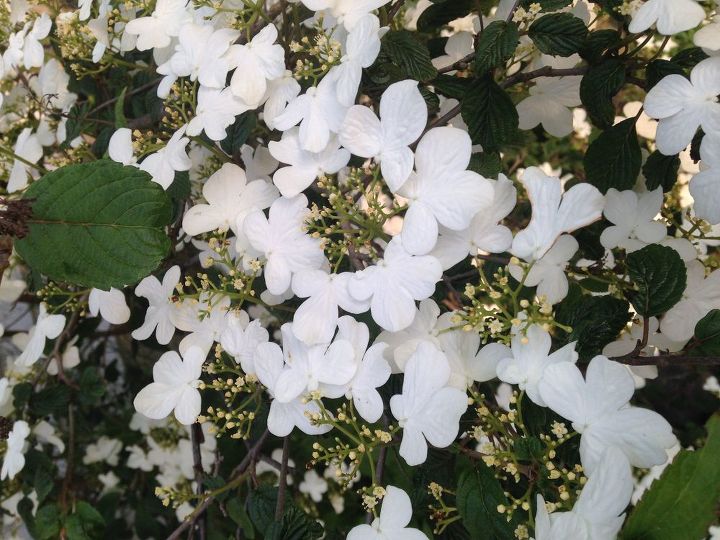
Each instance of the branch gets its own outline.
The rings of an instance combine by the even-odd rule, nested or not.
[[[614,361],[632,366],[647,366],[652,365],[660,367],[687,367],[720,366],[720,356],[691,356],[683,354],[661,354],[654,356],[639,356],[627,358],[627,357],[612,358]]]
[[[193,467],[196,484],[196,492],[199,496],[203,494],[203,479],[204,471],[202,463],[202,458],[200,446],[204,441],[204,436],[201,425],[197,422],[191,426],[191,436],[193,460]],[[197,526],[198,536],[200,540],[205,540],[206,536],[206,514],[204,510],[195,517],[194,522]]]
[[[289,447],[289,436],[284,436],[283,441],[282,458],[279,479],[278,495],[276,504],[275,515],[275,520],[279,521],[283,518],[287,486],[287,476]]]

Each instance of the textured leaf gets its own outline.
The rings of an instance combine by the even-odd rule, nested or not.
[[[708,528],[716,520],[716,512],[720,499],[720,417],[716,413],[707,423],[708,438],[702,449],[694,451],[682,450],[675,458],[674,462],[667,467],[660,478],[652,484],[628,519],[623,531],[622,540],[682,540],[706,537]]]
[[[625,66],[622,60],[614,58],[595,66],[591,66],[581,81],[580,88],[580,96],[582,103],[586,109],[590,118],[597,127],[605,128],[612,125],[615,115],[615,109],[612,99],[625,82]]]
[[[239,156],[242,145],[246,142],[249,136],[257,124],[257,116],[254,111],[248,111],[236,117],[235,121],[227,130],[227,136],[220,144],[221,148],[228,154],[234,156]]]
[[[646,186],[648,190],[653,190],[662,185],[664,193],[670,191],[676,183],[680,164],[680,160],[678,155],[667,156],[655,150],[647,159],[642,168],[643,174],[646,180]]]
[[[417,24],[418,30],[422,32],[433,32],[439,27],[444,25],[458,18],[461,18],[470,13],[475,6],[475,0],[452,0],[445,2],[437,3],[424,10],[418,19]]]
[[[121,288],[135,283],[152,272],[169,251],[170,243],[164,229],[171,217],[170,199],[158,184],[151,182],[148,173],[105,160],[69,166],[51,172],[32,184],[23,197],[34,200],[28,235],[15,243],[17,251],[30,267],[54,280],[107,290],[111,287]]]
[[[487,26],[482,33],[476,48],[475,61],[475,68],[477,72],[484,72],[494,68],[502,66],[513,54],[519,42],[519,32],[516,24],[503,21],[494,21]]]
[[[672,248],[656,244],[652,244],[627,255],[627,262],[630,277],[638,290],[632,294],[630,300],[638,314],[648,317],[661,315],[674,306],[681,298],[686,286],[686,268],[679,254]]]
[[[583,44],[588,32],[587,28],[582,20],[569,13],[552,13],[537,19],[533,22],[528,31],[528,35],[540,51],[546,54],[555,55],[566,57],[578,52]]]
[[[432,84],[436,92],[450,98],[452,98],[460,100],[466,93],[472,83],[471,79],[452,76],[441,74],[432,81]]]
[[[501,504],[507,505],[507,500],[500,484],[490,469],[481,462],[477,462],[476,469],[463,472],[459,479],[456,494],[456,501],[459,513],[463,520],[463,524],[473,538],[482,538],[488,540],[514,538],[514,526],[507,522],[503,514],[498,513],[497,506]]]
[[[604,29],[595,31],[589,33],[579,52],[582,58],[591,63],[600,63],[603,53],[609,48],[617,44],[621,41],[621,35],[618,31],[609,29]]]
[[[694,334],[694,341],[699,344],[689,349],[689,354],[700,356],[720,356],[720,310],[714,309],[707,314],[696,324]]]
[[[420,81],[427,81],[433,79],[437,74],[437,70],[433,65],[427,47],[418,41],[412,33],[404,30],[398,31],[390,31],[383,37],[382,44],[382,50],[389,58],[394,63],[410,78]]]
[[[517,131],[518,121],[517,111],[509,95],[497,85],[491,77],[486,76],[476,80],[470,88],[462,101],[461,112],[473,142],[482,145],[484,151],[495,151],[512,138]]]
[[[604,194],[610,188],[621,190],[632,189],[640,172],[642,161],[642,155],[635,127],[636,118],[630,118],[610,127],[591,143],[585,156],[584,161],[587,181],[598,188]]]

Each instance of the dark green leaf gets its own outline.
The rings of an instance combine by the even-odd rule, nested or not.
[[[54,486],[54,482],[53,478],[47,470],[43,468],[37,468],[34,477],[33,486],[37,494],[38,504],[42,504],[45,499],[52,490]]]
[[[590,144],[584,159],[584,163],[587,181],[598,188],[604,194],[610,188],[621,190],[631,189],[635,184],[642,165],[642,154],[635,126],[636,118],[629,118],[609,128]]]
[[[672,61],[662,59],[658,59],[649,63],[646,69],[646,90],[649,90],[657,84],[660,80],[669,75],[673,74],[677,74],[685,76],[685,71],[680,65]]]
[[[283,516],[281,521],[274,521],[266,531],[265,536],[265,540],[313,540],[323,536],[323,530],[322,526],[299,509],[295,507],[290,507]]]
[[[14,408],[19,410],[23,409],[28,402],[32,394],[33,390],[33,385],[30,383],[24,382],[18,384],[14,386],[12,390],[13,396],[13,404]]]
[[[418,41],[412,32],[404,30],[398,31],[390,31],[382,38],[382,52],[410,78],[420,81],[428,81],[434,78],[437,74],[437,70],[433,65],[427,47]]]
[[[465,527],[473,538],[480,538],[488,540],[501,539],[512,539],[514,527],[506,521],[504,514],[500,514],[497,510],[498,505],[507,505],[507,500],[500,484],[490,469],[481,462],[477,462],[476,469],[463,472],[459,479],[456,494],[456,503]]]
[[[552,13],[536,19],[531,25],[528,31],[529,36],[540,51],[546,54],[555,55],[566,57],[578,52],[582,46],[588,33],[585,23],[580,19],[569,13]]]
[[[503,66],[508,59],[512,56],[519,42],[519,32],[516,24],[503,21],[494,21],[487,26],[482,33],[476,47],[475,62],[475,70],[478,72],[484,72],[497,67]]]
[[[101,514],[94,508],[86,502],[81,501],[75,504],[75,512],[65,521],[65,528],[68,540],[93,540],[102,538],[105,527],[105,521]]]
[[[258,488],[249,493],[247,504],[247,510],[251,520],[256,529],[260,531],[265,531],[274,520],[275,510],[277,498],[277,488],[262,484]]]
[[[34,536],[40,540],[56,538],[59,534],[61,528],[59,507],[53,503],[41,507],[36,513],[34,523]]]
[[[221,148],[228,154],[232,156],[238,156],[241,148],[257,125],[257,116],[254,111],[248,111],[236,117],[235,122],[227,129],[227,137],[220,142]]]
[[[470,88],[462,101],[461,108],[462,117],[466,124],[473,142],[482,145],[484,151],[488,152],[497,150],[515,135],[518,125],[518,113],[509,95],[488,75],[476,80]]]
[[[582,78],[580,86],[580,98],[594,124],[602,128],[612,126],[615,115],[615,109],[612,99],[625,82],[625,66],[622,60],[614,58],[595,66],[590,66],[589,70]]]
[[[648,190],[653,190],[662,185],[664,193],[670,191],[676,183],[680,164],[680,160],[678,155],[667,156],[655,150],[647,159],[642,168],[642,171],[646,181],[646,186]]]
[[[631,317],[628,302],[609,296],[595,296],[583,294],[578,286],[574,285],[570,287],[569,294],[557,308],[556,315],[557,321],[572,328],[571,332],[566,334],[562,342],[567,343],[577,341],[576,349],[581,359],[587,359],[601,353],[603,347],[615,339],[625,327]]]
[[[151,273],[169,251],[170,243],[164,228],[169,223],[171,215],[170,199],[159,185],[151,181],[148,174],[134,167],[126,167],[108,160],[67,166],[52,172],[32,184],[23,196],[27,199],[34,199],[32,219],[28,221],[29,231],[26,237],[16,242],[15,248],[31,268],[55,280],[107,290],[111,287],[121,288],[134,283]]]
[[[251,540],[255,539],[255,531],[252,523],[244,507],[244,504],[242,500],[238,498],[233,498],[227,502],[226,507],[228,514],[233,521],[242,528],[245,537]]]
[[[581,57],[591,63],[599,63],[605,51],[611,47],[618,44],[621,40],[621,35],[618,31],[609,29],[604,29],[595,31],[589,33],[579,52]]]
[[[80,387],[78,396],[80,401],[83,405],[93,405],[102,397],[105,391],[105,383],[96,368],[90,366],[84,369],[80,378],[79,385]]]
[[[32,395],[29,403],[30,409],[35,415],[40,417],[49,415],[66,407],[69,401],[70,394],[69,389],[65,384],[59,384],[45,389]]]
[[[638,289],[632,294],[630,300],[638,314],[648,317],[661,315],[674,306],[681,298],[686,286],[686,268],[679,254],[672,248],[656,244],[652,244],[627,255],[628,270],[631,279]]]
[[[623,540],[681,540],[707,537],[707,529],[717,518],[716,513],[720,499],[720,417],[716,413],[707,423],[708,438],[702,449],[694,451],[682,450],[665,470],[660,478],[653,483],[632,512],[623,530]]]
[[[572,4],[572,0],[522,0],[520,5],[525,9],[529,9],[531,5],[535,3],[539,3],[541,7],[541,11],[546,13],[556,11],[566,7]]]
[[[700,62],[708,58],[708,55],[699,47],[690,47],[686,48],[682,48],[676,55],[671,58],[671,61],[683,68],[688,69],[692,68]]]
[[[453,98],[459,100],[463,97],[472,83],[471,79],[467,78],[458,77],[441,74],[432,81],[432,84],[436,92],[450,98]]]
[[[471,12],[475,5],[475,0],[452,0],[447,2],[438,3],[429,7],[422,12],[417,22],[417,29],[422,32],[432,32],[451,21],[465,16]]]
[[[714,309],[707,314],[696,324],[694,334],[694,340],[698,344],[689,350],[690,355],[705,356],[720,356],[720,310]]]
[[[502,165],[499,153],[489,152],[480,152],[472,155],[468,169],[473,171],[487,178],[495,178],[502,170]]]

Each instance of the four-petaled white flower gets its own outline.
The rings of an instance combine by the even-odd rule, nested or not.
[[[661,186],[652,191],[638,194],[631,190],[621,192],[611,187],[606,194],[606,202],[603,214],[613,225],[606,228],[601,234],[600,241],[603,246],[608,249],[619,247],[629,252],[635,251],[651,243],[657,243],[665,238],[667,230],[666,225],[654,220],[660,211],[663,201],[663,191]]]
[[[644,109],[647,115],[659,120],[656,136],[657,149],[665,155],[677,154],[689,145],[699,127],[706,133],[717,133],[720,129],[720,104],[717,99],[720,92],[720,57],[712,57],[700,62],[692,69],[689,80],[683,75],[671,74],[664,77],[648,92],[644,102]]]
[[[375,15],[369,14],[359,20],[347,37],[344,53],[341,59],[341,63],[337,69],[337,93],[338,99],[343,105],[350,106],[354,104],[356,96],[361,80],[363,68],[370,67],[377,57],[380,51],[380,25],[379,20]]]
[[[392,396],[390,403],[391,410],[403,431],[399,453],[411,467],[424,463],[427,457],[427,442],[438,448],[448,447],[458,435],[460,417],[467,410],[468,403],[466,393],[448,385],[451,374],[449,363],[444,354],[434,346],[428,343],[421,343],[406,363],[402,393]]]
[[[632,375],[623,365],[609,360],[603,356],[596,356],[589,363],[585,379],[577,366],[569,362],[560,362],[547,367],[539,384],[540,395],[547,406],[561,416],[571,421],[573,429],[581,434],[580,449],[581,462],[588,476],[593,476],[604,452],[608,447],[617,447],[623,452],[633,466],[645,468],[665,463],[667,459],[666,449],[671,448],[677,441],[668,422],[656,412],[628,405],[635,388]]]
[[[104,320],[112,324],[118,325],[123,324],[129,320],[130,316],[130,310],[127,305],[125,297],[122,291],[114,288],[107,291],[93,288],[88,296],[88,306],[90,314],[95,317],[100,314]]]
[[[189,209],[184,215],[182,226],[187,235],[195,236],[218,229],[231,230],[237,235],[241,233],[243,220],[251,211],[267,209],[279,195],[273,186],[262,180],[247,181],[245,171],[237,165],[227,162],[204,183],[202,192],[207,204],[198,204]]]
[[[370,525],[362,524],[355,527],[348,533],[347,540],[427,540],[427,536],[417,529],[407,527],[412,517],[412,508],[410,499],[406,492],[394,486],[388,485],[384,496],[380,514]]]
[[[183,126],[175,132],[165,146],[156,152],[146,157],[139,166],[140,169],[145,171],[152,176],[152,180],[166,189],[172,184],[175,176],[175,172],[191,170],[192,162],[186,152],[186,147],[190,141],[186,136],[185,138],[186,126]]]
[[[187,125],[186,133],[190,136],[197,136],[204,130],[206,135],[213,141],[220,141],[227,138],[227,128],[235,122],[235,117],[250,109],[247,105],[233,94],[230,88],[218,89],[201,86],[198,90],[196,114]]]
[[[554,364],[560,363],[574,365],[579,356],[575,350],[575,342],[570,343],[552,353],[550,351],[552,343],[550,334],[539,325],[533,324],[527,330],[525,336],[520,330],[513,336],[510,349],[505,347],[506,355],[497,363],[497,374],[499,379],[510,384],[518,385],[521,390],[525,391],[530,399],[535,403],[541,406],[547,406],[541,395],[538,386],[547,368]]]
[[[293,273],[303,270],[313,270],[318,268],[326,261],[319,240],[308,235],[303,226],[308,212],[306,195],[299,195],[292,198],[281,197],[271,204],[269,218],[260,210],[252,211],[244,220],[243,229],[252,247],[262,253],[266,259],[265,272],[266,287],[271,294],[281,295],[290,287]]]
[[[656,24],[659,33],[665,35],[672,35],[692,29],[699,25],[705,17],[705,10],[694,0],[646,0],[632,16],[629,31],[635,34],[643,32]]]
[[[281,141],[271,141],[268,146],[271,155],[280,162],[288,165],[277,170],[273,176],[273,182],[284,197],[293,197],[299,194],[311,185],[316,178],[322,174],[334,174],[347,165],[350,159],[350,152],[340,147],[335,137],[331,137],[325,149],[317,153],[306,151],[301,145],[298,128],[292,128],[284,132]]]
[[[380,120],[368,107],[357,105],[350,108],[345,116],[339,136],[341,144],[353,154],[365,158],[373,158],[379,161],[383,178],[391,191],[397,191],[409,177],[413,168],[413,152],[408,146],[420,137],[427,123],[427,106],[414,80],[405,80],[390,85],[383,94],[380,101]]]
[[[201,396],[198,388],[206,353],[197,347],[192,347],[187,350],[182,358],[178,353],[171,351],[164,353],[153,367],[153,382],[142,389],[135,398],[134,405],[136,410],[149,418],[157,420],[165,418],[173,411],[176,419],[183,425],[189,425],[195,422],[201,411]]]
[[[581,76],[569,76],[556,78],[542,77],[536,80],[536,84],[529,91],[530,95],[521,101],[516,106],[519,118],[519,128],[523,130],[529,130],[541,124],[548,133],[556,137],[565,137],[573,131],[573,108],[581,104],[579,93]]]
[[[442,277],[442,269],[439,261],[432,256],[415,256],[408,253],[405,249],[400,238],[396,237],[386,247],[383,259],[376,264],[354,274],[348,286],[349,293],[354,299],[362,302],[370,300],[371,314],[376,323],[384,329],[394,332],[404,329],[412,323],[416,311],[415,300],[423,300],[430,297],[435,289],[435,285]]]
[[[720,134],[705,134],[700,147],[701,169],[692,179],[689,185],[690,193],[694,200],[693,209],[696,216],[705,219],[714,225],[720,223],[720,183],[718,179],[720,175]]]
[[[148,338],[155,332],[158,343],[162,345],[168,344],[174,335],[175,329],[172,319],[172,312],[177,309],[172,297],[181,275],[180,266],[172,266],[165,274],[161,283],[155,276],[148,276],[139,283],[135,290],[135,295],[147,298],[149,305],[143,325],[132,333],[132,338],[140,341]]]
[[[24,455],[26,443],[26,439],[30,433],[30,429],[28,423],[22,420],[14,422],[12,429],[7,437],[5,453],[0,471],[0,480],[12,480],[23,468],[25,464],[25,457]]]
[[[328,11],[330,15],[337,19],[337,22],[343,24],[346,30],[351,31],[360,20],[372,11],[381,7],[392,0],[301,0],[306,7],[314,11]]]
[[[515,236],[511,250],[514,255],[529,262],[539,259],[549,250],[562,233],[568,233],[585,226],[599,219],[604,205],[604,198],[595,186],[585,183],[577,184],[563,194],[560,178],[547,176],[538,167],[529,167],[524,172],[521,180],[526,189],[532,205],[532,215],[529,225]]]
[[[35,326],[30,330],[27,343],[21,354],[16,360],[16,364],[20,366],[31,366],[42,356],[45,345],[46,339],[55,339],[60,335],[65,325],[66,320],[65,316],[60,314],[52,315],[48,314],[46,303],[40,303],[38,317]]]
[[[268,342],[269,338],[268,331],[263,327],[258,319],[250,321],[248,314],[244,311],[230,312],[227,317],[226,325],[220,336],[220,343],[224,350],[232,356],[246,374],[255,374],[254,359],[254,353],[259,344]]]
[[[191,21],[192,17],[187,0],[158,0],[151,15],[134,19],[128,22],[125,27],[125,33],[133,35],[137,35],[136,48],[141,51],[152,49],[161,49],[170,45],[173,37],[178,36],[183,25]]]

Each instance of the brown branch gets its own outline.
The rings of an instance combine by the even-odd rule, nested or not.
[[[720,366],[720,356],[693,356],[682,354],[661,354],[654,356],[641,356],[612,358],[614,361],[632,366],[645,366],[672,367],[691,367],[714,366]]]
[[[202,463],[201,444],[204,443],[204,436],[201,425],[197,422],[191,426],[191,437],[193,460],[193,467],[196,484],[196,492],[199,496],[203,494],[203,481],[204,471]],[[206,524],[207,526],[206,512],[202,511],[195,517],[193,525],[197,530],[199,540],[205,540],[206,536]]]
[[[287,485],[287,475],[289,451],[289,436],[285,436],[283,439],[282,458],[279,479],[278,493],[275,511],[275,520],[278,521],[282,520],[284,513]]]

